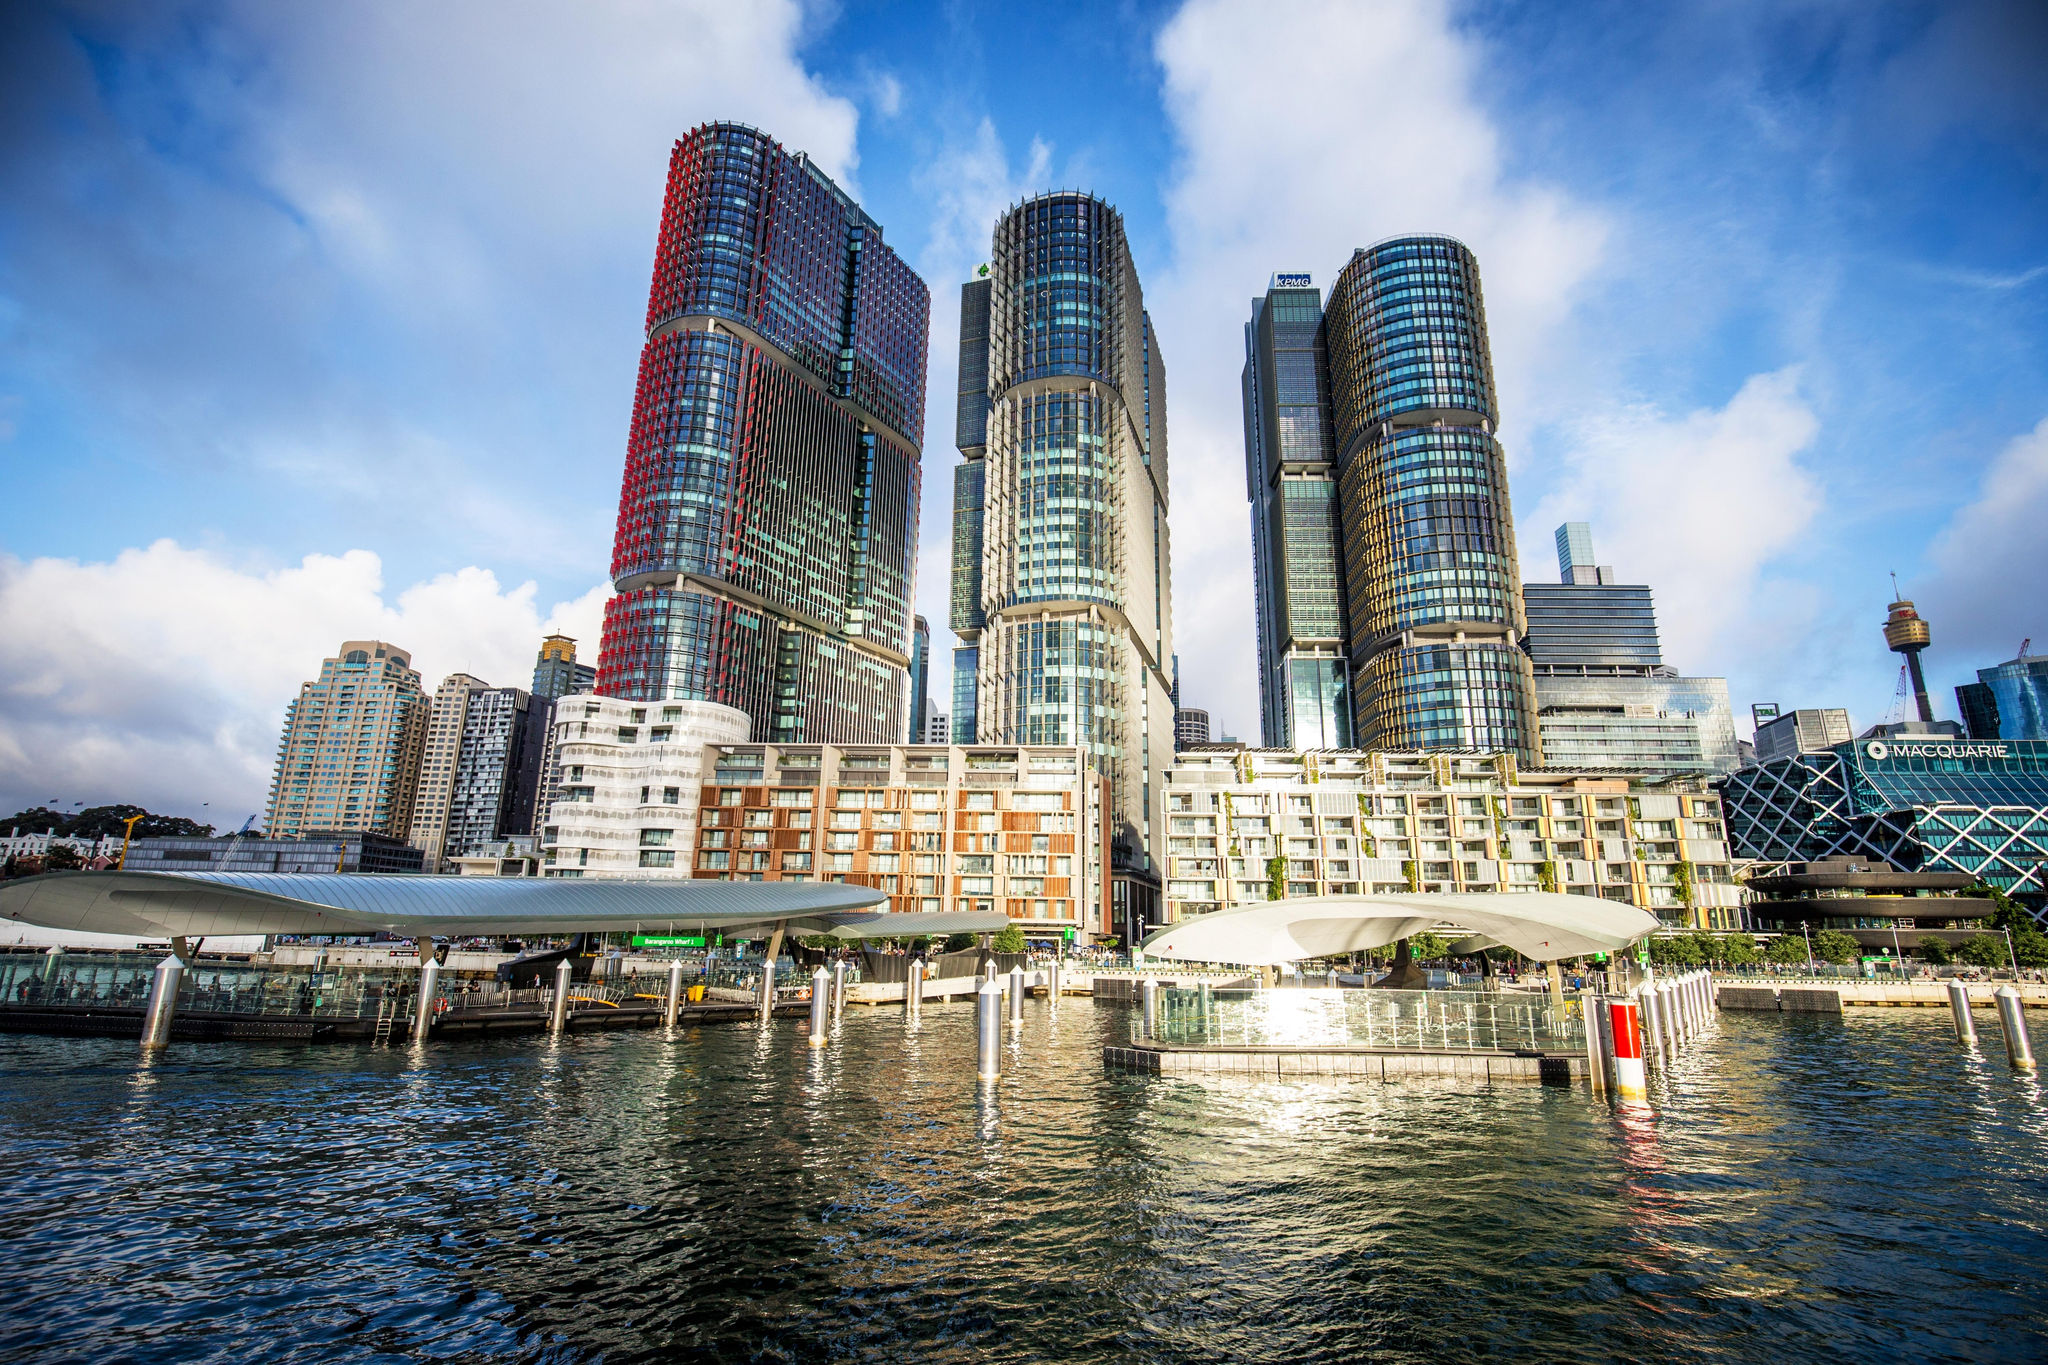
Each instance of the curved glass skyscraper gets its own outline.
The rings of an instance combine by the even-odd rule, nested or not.
[[[691,131],[673,150],[626,461],[597,684],[600,695],[633,700],[712,700],[749,714],[756,741],[890,742],[902,739],[907,721],[929,299],[927,286],[884,244],[880,227],[805,157],[744,125],[714,122]]]
[[[977,743],[1085,745],[1111,783],[1117,851],[1129,865],[1147,865],[1158,796],[1151,772],[1173,760],[1173,709],[1166,667],[1171,653],[1164,372],[1119,213],[1097,197],[1065,192],[1038,196],[1010,210],[996,223],[988,279],[968,286],[963,315],[960,445],[969,470],[956,483],[954,628],[963,634],[962,664],[974,669],[972,714]],[[985,351],[985,386],[967,372]]]
[[[1396,238],[1356,252],[1333,285],[1324,318],[1343,542],[1356,744],[1371,749],[1458,748],[1513,752],[1526,762],[1541,761],[1531,665],[1519,646],[1526,630],[1504,457],[1494,434],[1499,418],[1477,262],[1462,242],[1432,235]]]

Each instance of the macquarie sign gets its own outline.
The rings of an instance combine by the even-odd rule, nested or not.
[[[2005,758],[2009,756],[2009,745],[2000,743],[1936,741],[1897,738],[1890,740],[1868,740],[1862,746],[1866,757],[1872,761],[1883,762],[1890,758]]]

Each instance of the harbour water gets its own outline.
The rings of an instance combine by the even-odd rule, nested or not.
[[[891,1010],[849,1012],[830,1048],[809,1049],[797,1020],[774,1025],[444,1042],[421,1049],[180,1043],[147,1065],[128,1041],[0,1036],[0,1359],[56,1360],[959,1360],[1315,1361],[1468,1359],[2039,1359],[2048,1354],[2048,1099],[2037,1080],[2008,1072],[1987,1011],[1977,1052],[1959,1051],[1937,1011],[1834,1016],[1727,1015],[1653,1087],[1651,1107],[1620,1110],[1579,1088],[1162,1078],[1104,1072],[1099,1045],[1128,1037],[1127,1008],[1072,998],[1053,1011],[1036,1001],[993,1090],[977,1089],[969,1007],[933,1005],[915,1030]]]

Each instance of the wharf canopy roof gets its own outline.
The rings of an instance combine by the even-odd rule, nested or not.
[[[1154,933],[1141,946],[1145,955],[1173,960],[1268,965],[1380,947],[1443,926],[1457,926],[1473,936],[1461,951],[1499,944],[1540,962],[1617,951],[1655,931],[1656,917],[1634,906],[1598,898],[1560,893],[1531,892],[1486,894],[1423,893],[1289,898],[1192,917]]]
[[[45,928],[151,937],[276,934],[349,935],[384,931],[409,937],[583,932],[740,930],[782,924],[791,932],[859,939],[996,931],[1009,923],[1001,912],[917,914],[875,912],[885,893],[841,883],[739,882],[681,879],[625,880],[338,874],[81,872],[48,874],[0,886],[0,916]]]

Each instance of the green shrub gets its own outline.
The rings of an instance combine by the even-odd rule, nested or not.
[[[991,946],[994,952],[1004,954],[1015,954],[1025,951],[1026,943],[1024,934],[1020,926],[1011,923],[994,936]]]
[[[1917,949],[1919,957],[1926,963],[1934,965],[1943,965],[1952,962],[1954,956],[1945,940],[1940,938],[1930,937],[1922,940]]]
[[[1964,963],[1974,966],[1992,968],[2006,966],[2007,954],[2006,942],[2001,934],[1979,933],[1964,941],[1957,950],[1957,957]]]
[[[1839,930],[1825,929],[1813,935],[1813,951],[1816,958],[1834,965],[1846,965],[1856,962],[1862,954],[1862,947],[1852,936]]]
[[[1766,955],[1767,962],[1779,965],[1804,965],[1809,959],[1804,935],[1792,933],[1785,933],[1772,940]]]

